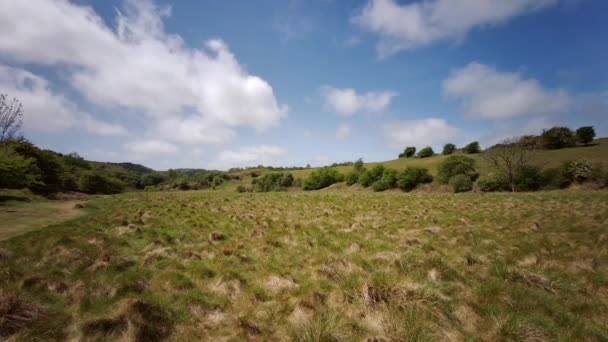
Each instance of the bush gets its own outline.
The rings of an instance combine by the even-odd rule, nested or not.
[[[569,176],[569,180],[581,183],[586,181],[592,177],[592,166],[590,162],[586,160],[582,159],[581,160],[569,162],[566,167],[566,171]]]
[[[259,178],[255,179],[255,183],[251,183],[255,185],[254,189],[258,192],[283,191],[292,186],[294,182],[294,176],[290,173],[269,173]]]
[[[434,154],[434,152],[432,148],[427,146],[428,147],[426,147],[419,151],[418,156],[419,158],[423,158],[432,157]]]
[[[509,187],[508,183],[505,178],[497,174],[486,174],[488,175],[481,176],[477,182],[478,188],[479,186],[480,191],[485,192],[490,192],[503,191],[508,189]]]
[[[460,174],[461,175],[456,175],[450,178],[449,183],[455,193],[466,192],[470,191],[473,187],[473,183],[471,179],[468,175]]]
[[[439,164],[438,171],[438,179],[441,183],[445,184],[449,183],[451,178],[457,175],[464,175],[468,176],[470,180],[475,180],[478,175],[475,169],[475,160],[471,158],[464,156],[455,155],[447,158]]]
[[[581,144],[587,145],[592,142],[596,135],[595,131],[593,127],[594,126],[583,126],[585,127],[581,127],[576,130],[576,134],[578,142],[583,143]]]
[[[365,171],[359,176],[359,184],[364,187],[368,187],[382,178],[382,176],[385,170],[384,166],[382,164],[378,165],[377,165],[372,168]]]
[[[26,158],[18,154],[7,148],[0,148],[0,188],[9,188],[14,189],[36,187],[42,184],[40,180],[41,179],[40,170],[36,167],[35,159],[31,158]]]
[[[540,175],[545,189],[559,189],[568,187],[572,182],[568,173],[567,164],[566,164],[559,168],[548,168],[541,171]]]
[[[345,181],[348,186],[354,185],[354,184],[358,183],[359,179],[360,173],[356,171],[351,171],[345,175]]]
[[[464,153],[469,154],[474,154],[482,152],[480,147],[479,142],[475,141],[470,143],[463,148]]]
[[[152,186],[157,185],[165,181],[166,179],[165,175],[161,173],[157,172],[154,172],[143,175],[141,178],[141,183],[144,187],[147,186]]]
[[[524,166],[517,171],[515,175],[515,185],[517,191],[537,191],[543,188],[545,184],[540,168],[535,166]]]
[[[449,155],[453,154],[456,149],[456,146],[453,144],[449,143],[444,145],[442,153],[444,155]]]
[[[365,169],[363,160],[360,158],[353,164],[354,168],[354,171],[358,173],[362,173]]]
[[[406,191],[411,191],[419,184],[432,182],[433,178],[429,173],[427,169],[419,167],[409,167],[404,170],[398,175],[397,185],[401,190]]]
[[[594,165],[593,165],[590,179],[602,187],[608,187],[608,168],[606,168],[602,163],[598,163]]]
[[[327,187],[335,183],[343,181],[343,175],[339,173],[336,169],[330,168],[322,168],[312,172],[305,180],[303,186],[303,190],[315,190]]]
[[[119,193],[123,191],[126,186],[126,184],[119,180],[115,178],[109,177],[98,172],[92,171],[87,171],[82,174],[80,178],[79,185],[79,190],[86,193],[95,194],[110,194]]]
[[[243,185],[238,185],[236,191],[239,193],[243,193],[248,192],[251,190]]]
[[[406,147],[403,153],[399,154],[399,158],[403,158],[404,157],[409,158],[415,155],[416,151],[416,147]]]
[[[382,191],[390,189],[395,188],[397,183],[397,171],[393,169],[385,168],[383,172],[382,176],[379,180],[374,183],[372,187],[374,191]]]
[[[569,128],[565,127],[554,127],[548,130],[544,130],[541,136],[543,147],[547,149],[559,149],[574,146],[576,141],[574,134]]]

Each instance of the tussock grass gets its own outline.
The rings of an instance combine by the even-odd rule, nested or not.
[[[98,198],[91,202],[86,216],[0,242],[0,288],[3,294],[13,294],[9,312],[21,312],[2,338],[58,340],[175,340],[338,341],[535,340],[608,340],[608,248],[608,193],[563,191],[517,194],[429,194],[392,192],[380,193],[331,190],[322,192],[240,193],[225,191],[202,191],[159,193],[136,193]]]

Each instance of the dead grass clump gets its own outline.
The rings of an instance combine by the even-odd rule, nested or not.
[[[167,312],[160,307],[140,300],[135,300],[128,304],[124,314],[126,318],[134,329],[135,341],[159,341],[168,337],[173,332],[173,323]]]
[[[225,235],[223,233],[219,232],[212,232],[210,237],[212,241],[221,241],[225,240]]]
[[[301,324],[296,325],[290,332],[291,340],[295,342],[302,342],[325,341],[330,342],[347,340],[348,336],[348,330],[341,316],[331,313],[326,310],[314,313],[312,318]]]
[[[269,289],[274,292],[278,292],[284,289],[289,289],[298,287],[298,284],[297,284],[292,280],[285,278],[284,278],[277,276],[272,276],[265,282],[265,286]]]
[[[0,249],[0,262],[4,261],[9,259],[11,255],[11,253],[5,249],[1,248]]]
[[[100,335],[104,337],[108,337],[112,336],[116,337],[125,332],[128,327],[128,323],[124,316],[122,315],[116,318],[103,318],[89,321],[84,323],[81,329],[84,336],[88,338],[96,337]]]
[[[542,276],[532,273],[519,270],[510,271],[509,280],[514,281],[521,282],[530,287],[533,287],[541,289],[549,293],[556,294],[557,292],[554,286],[555,284],[548,279]]]
[[[262,329],[259,325],[252,321],[248,319],[244,318],[240,318],[239,320],[239,324],[242,329],[249,335],[258,335],[262,334],[263,330]]]
[[[3,339],[15,334],[29,325],[30,323],[39,318],[42,313],[41,308],[33,304],[26,302],[13,293],[4,293],[0,291],[0,338]]]

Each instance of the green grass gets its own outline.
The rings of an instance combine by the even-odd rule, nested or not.
[[[580,146],[557,150],[539,150],[534,157],[533,164],[545,167],[557,167],[563,162],[582,159],[586,159],[593,163],[596,162],[608,163],[608,138],[602,138],[594,141],[593,145],[587,146]],[[381,162],[367,163],[364,166],[368,168],[378,164],[382,164],[387,167],[400,170],[410,166],[415,167],[423,167],[428,169],[432,175],[436,175],[438,166],[447,156],[438,155],[427,158],[403,158]],[[482,154],[466,155],[476,160],[478,171],[483,174],[491,170],[491,166],[482,158]],[[305,178],[315,169],[314,168],[309,169],[289,171],[296,177]],[[344,174],[352,170],[352,166],[339,166],[335,168]],[[257,169],[256,171],[262,175],[268,172],[272,172],[265,169]],[[237,172],[246,175],[255,170]],[[250,177],[245,179],[250,181]]]
[[[313,192],[251,193],[240,194],[230,191],[201,191],[158,193],[136,193],[93,199],[88,215],[0,242],[0,301],[17,297],[22,312],[29,308],[30,317],[14,337],[26,340],[158,340],[361,341],[375,337],[393,341],[479,340],[483,341],[570,340],[602,341],[608,339],[608,219],[608,193],[564,191],[533,193],[448,194],[347,192],[330,190]]]

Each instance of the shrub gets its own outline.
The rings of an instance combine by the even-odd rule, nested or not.
[[[595,131],[593,127],[594,126],[583,126],[585,127],[581,127],[576,130],[576,135],[578,142],[583,143],[581,144],[587,145],[592,142],[596,135]]]
[[[143,175],[141,178],[141,183],[144,187],[147,186],[152,186],[157,185],[165,181],[166,179],[165,175],[161,173],[157,172],[154,172]]]
[[[456,149],[456,146],[453,144],[449,143],[444,145],[442,153],[444,155],[449,155],[453,154]]]
[[[430,157],[434,155],[434,152],[432,148],[428,146],[419,151],[418,156],[420,158],[425,158]]]
[[[364,171],[365,169],[363,160],[360,158],[353,164],[354,166],[354,171],[358,173],[360,173]]]
[[[393,169],[386,168],[383,172],[382,176],[379,180],[374,183],[372,187],[374,191],[382,191],[394,188],[396,187],[397,179],[397,171]]]
[[[481,192],[488,192],[503,191],[508,189],[509,187],[508,183],[505,178],[497,174],[492,174],[492,173],[480,177],[477,184]]]
[[[415,155],[416,151],[416,147],[406,147],[403,153],[399,154],[399,158],[403,158],[404,157],[409,158]]]
[[[607,168],[601,163],[597,163],[592,166],[592,168],[590,180],[591,180],[595,182],[602,187],[608,187],[608,168]]]
[[[401,190],[406,191],[410,191],[414,189],[418,184],[432,182],[433,179],[431,175],[429,174],[427,169],[419,167],[409,167],[404,170],[398,175],[397,185]]]
[[[540,149],[542,146],[542,141],[540,136],[530,135],[523,135],[519,140],[519,144],[523,147],[527,149],[533,150],[534,149]]]
[[[40,177],[41,179],[40,170],[36,167],[35,159],[31,158],[26,158],[18,154],[7,148],[0,148],[0,188],[9,188],[13,189],[20,188],[27,188],[41,185]]]
[[[592,166],[590,162],[586,160],[583,159],[575,161],[569,162],[566,167],[567,168],[567,172],[571,180],[580,183],[584,182],[592,177]]]
[[[356,171],[351,171],[345,175],[345,180],[346,184],[350,186],[356,184],[359,180],[360,173]]]
[[[475,169],[475,160],[471,158],[464,156],[455,155],[447,158],[441,162],[438,168],[438,179],[441,183],[446,184],[450,181],[451,178],[457,175],[464,175],[468,176],[471,180],[475,180],[478,175]]]
[[[315,190],[327,187],[335,183],[343,181],[343,175],[339,173],[336,169],[330,168],[322,168],[312,172],[305,180],[303,186],[303,190]]]
[[[464,153],[469,154],[474,154],[482,152],[480,147],[479,142],[475,141],[466,145],[463,149]]]
[[[460,174],[454,176],[450,178],[449,183],[455,193],[466,192],[472,190],[473,184],[472,180],[471,179],[468,175]]]
[[[95,194],[110,194],[119,193],[123,191],[126,186],[125,183],[115,178],[109,177],[98,172],[92,171],[87,171],[82,174],[80,178],[79,185],[79,190],[86,193]]]
[[[251,190],[243,185],[238,185],[236,191],[239,193],[249,192]]]
[[[255,185],[254,189],[258,192],[283,191],[292,186],[294,182],[294,176],[290,173],[269,173],[259,178],[255,179],[255,183],[251,183]]]
[[[294,180],[294,176],[290,173],[285,173],[281,179],[280,181],[280,185],[283,187],[287,188],[293,186]]]
[[[372,168],[365,171],[359,176],[359,184],[364,187],[368,187],[379,180],[382,176],[385,170],[384,166],[382,164],[378,165],[377,165]]]
[[[554,127],[548,130],[544,130],[541,136],[543,147],[547,149],[559,149],[574,146],[576,141],[574,134],[569,128],[565,127]]]
[[[557,168],[547,168],[541,171],[540,175],[545,189],[556,189],[565,188],[569,186],[572,182],[569,173],[568,175],[567,163],[561,167]]]
[[[537,191],[544,187],[545,183],[539,167],[533,166],[528,165],[518,169],[515,175],[515,182],[517,191]]]

